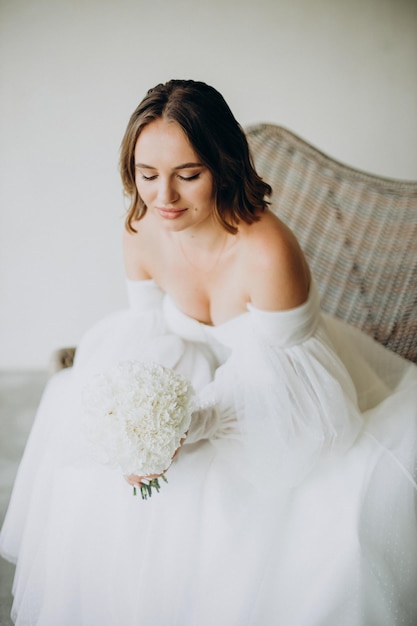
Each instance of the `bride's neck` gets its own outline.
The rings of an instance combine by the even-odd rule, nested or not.
[[[218,267],[227,251],[234,242],[236,236],[229,233],[219,223],[210,228],[198,229],[187,229],[181,232],[173,233],[175,243],[181,255],[188,265],[197,271],[210,272],[214,270]]]
[[[222,247],[229,238],[230,234],[218,222],[212,222],[196,227],[191,227],[179,232],[172,233],[175,241],[180,245],[190,250],[198,250],[204,253],[216,252],[221,247]]]

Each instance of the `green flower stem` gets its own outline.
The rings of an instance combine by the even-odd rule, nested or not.
[[[143,500],[147,500],[148,498],[152,496],[152,490],[155,489],[158,493],[161,487],[158,478],[154,478],[146,482],[142,482],[140,488],[141,495]],[[137,493],[136,489],[136,485],[133,488],[133,494],[135,497]],[[167,483],[167,479],[164,474],[160,478]]]

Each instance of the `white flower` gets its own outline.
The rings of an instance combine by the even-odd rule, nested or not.
[[[184,377],[159,364],[130,361],[119,364],[106,372],[95,376],[84,390],[83,401],[86,418],[86,433],[94,458],[98,461],[120,469],[125,474],[134,474],[141,476],[163,473],[169,466],[173,457],[190,425],[192,408],[191,403],[193,393],[191,385]]]

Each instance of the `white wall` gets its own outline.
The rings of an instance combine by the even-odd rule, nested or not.
[[[417,2],[408,0],[71,0],[2,0],[0,7],[0,56],[1,72],[0,127],[0,368],[46,368],[50,353],[57,346],[76,343],[84,329],[101,316],[125,304],[120,239],[124,206],[117,169],[119,143],[130,114],[149,87],[173,77],[202,79],[218,87],[243,125],[266,120],[284,125],[338,159],[377,174],[417,179]]]

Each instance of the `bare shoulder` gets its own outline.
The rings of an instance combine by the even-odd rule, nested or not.
[[[308,297],[310,282],[310,272],[305,258],[297,239],[291,230],[271,212],[267,210],[259,221],[246,228],[243,234],[244,261],[250,301],[255,307],[265,310],[284,310],[296,307],[304,303]]]
[[[133,223],[136,232],[131,232],[125,229],[123,233],[123,249],[125,268],[127,277],[133,280],[145,280],[151,278],[147,266],[147,249],[148,245],[147,228],[143,221]]]

